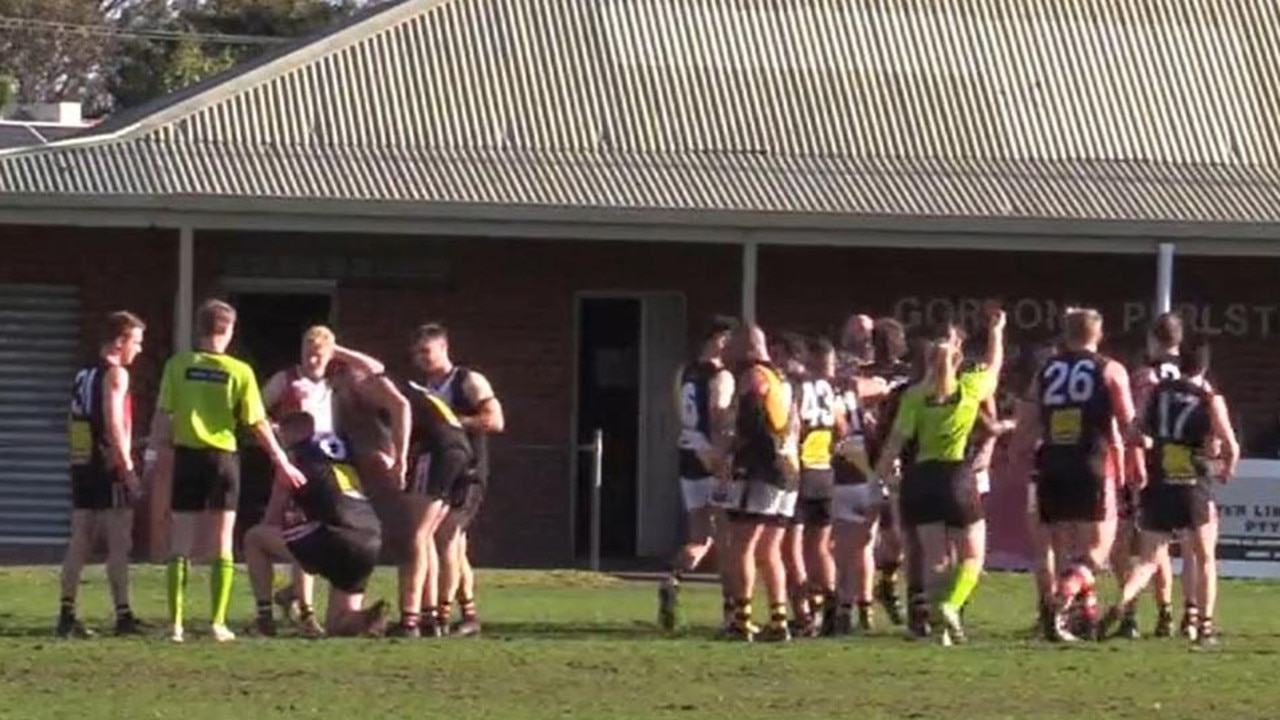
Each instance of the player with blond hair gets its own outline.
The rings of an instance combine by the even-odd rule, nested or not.
[[[333,368],[344,367],[359,377],[379,375],[386,369],[381,362],[369,356],[338,344],[335,333],[328,326],[316,325],[306,330],[302,335],[300,362],[289,369],[276,372],[263,387],[263,400],[270,417],[277,421],[293,413],[304,412],[312,415],[317,434],[329,434],[337,430]],[[315,636],[322,634],[322,628],[314,616],[314,579],[295,564],[292,568],[292,582],[275,595],[276,602],[290,618],[295,617],[304,635]],[[392,456],[396,463],[392,470],[393,474],[403,475],[403,451]]]

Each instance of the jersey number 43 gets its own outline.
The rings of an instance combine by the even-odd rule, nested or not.
[[[825,380],[818,380],[803,383],[801,395],[800,410],[800,418],[808,427],[832,427],[835,422],[835,404],[836,395],[830,384]]]

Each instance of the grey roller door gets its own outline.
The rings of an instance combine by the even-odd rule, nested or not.
[[[61,544],[67,539],[70,507],[66,428],[71,383],[79,360],[80,308],[77,288],[65,286],[0,284],[0,544]]]

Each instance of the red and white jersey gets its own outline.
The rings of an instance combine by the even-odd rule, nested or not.
[[[282,417],[288,413],[301,411],[309,413],[315,420],[315,430],[317,435],[334,433],[334,395],[332,387],[326,377],[314,380],[303,375],[295,368],[289,372],[283,394],[272,409],[272,413],[278,417]]]

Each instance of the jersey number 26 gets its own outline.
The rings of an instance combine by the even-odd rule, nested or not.
[[[1043,373],[1044,389],[1042,397],[1043,404],[1050,407],[1087,402],[1094,395],[1096,366],[1092,360],[1082,359],[1071,363],[1064,361],[1055,361],[1046,367]]]

